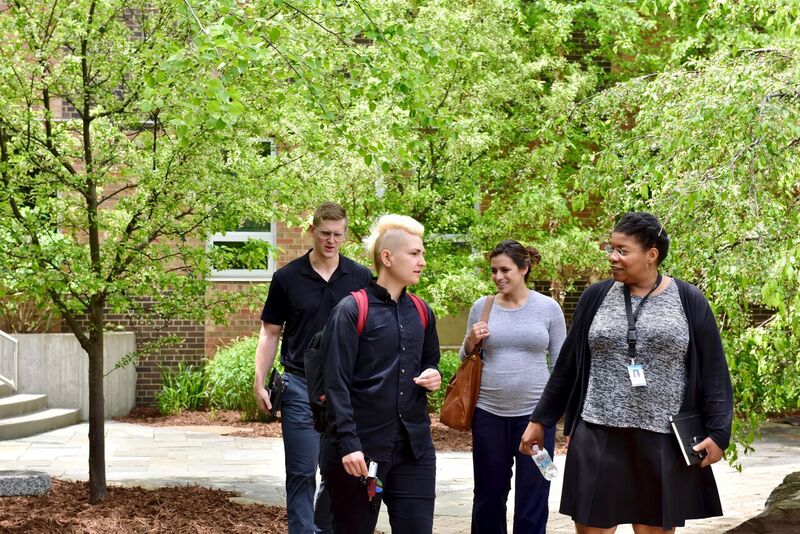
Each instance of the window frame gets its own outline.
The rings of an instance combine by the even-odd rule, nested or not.
[[[267,268],[254,270],[240,269],[226,269],[220,270],[212,269],[210,276],[211,282],[246,282],[250,281],[257,282],[270,281],[276,269],[276,260],[274,256],[270,255]],[[209,236],[206,242],[208,249],[216,243],[234,242],[236,243],[245,242],[249,239],[266,242],[274,248],[276,244],[276,220],[271,220],[270,225],[270,231],[242,231],[238,229],[226,232],[216,233]],[[277,145],[274,137],[253,138],[253,143],[270,143],[270,153],[264,157],[275,157],[277,153]]]
[[[267,269],[248,270],[246,269],[235,269],[211,270],[210,280],[216,282],[231,281],[269,281],[274,273],[276,262],[274,257],[270,255]],[[275,245],[275,221],[270,221],[270,232],[260,231],[234,231],[212,234],[207,241],[208,249],[218,243],[233,242],[240,243],[252,239],[266,242],[274,247]]]

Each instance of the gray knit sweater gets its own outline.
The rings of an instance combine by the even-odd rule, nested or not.
[[[613,427],[639,428],[660,433],[670,433],[669,416],[679,413],[686,390],[686,362],[689,339],[688,323],[681,303],[677,283],[672,280],[662,293],[649,297],[636,323],[637,337],[637,363],[642,365],[647,384],[643,387],[632,387],[627,369],[630,362],[627,352],[627,324],[622,283],[614,283],[596,314],[589,330],[589,345],[591,349],[591,365],[587,392],[582,418],[586,421]],[[632,307],[635,311],[642,301],[640,297],[632,296]]]
[[[477,407],[495,415],[508,417],[529,415],[537,403],[546,383],[566,335],[565,319],[562,310],[555,300],[531,290],[527,304],[519,308],[510,309],[494,304],[488,321],[490,336],[484,340],[484,364]],[[482,297],[473,304],[468,318],[467,333],[475,322],[479,321],[486,298]],[[465,357],[463,345],[460,352],[461,359]],[[547,354],[550,358],[550,369],[547,364]]]

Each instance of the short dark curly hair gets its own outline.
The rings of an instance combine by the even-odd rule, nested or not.
[[[653,214],[646,212],[629,212],[624,214],[615,226],[613,232],[631,236],[646,249],[654,247],[658,250],[658,255],[657,264],[660,265],[668,255],[670,239],[658,218]]]

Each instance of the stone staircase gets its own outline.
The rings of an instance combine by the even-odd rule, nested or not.
[[[80,419],[80,413],[78,409],[69,409],[47,408],[47,396],[40,394],[15,394],[12,387],[0,381],[0,440],[6,440],[24,437],[78,423]]]

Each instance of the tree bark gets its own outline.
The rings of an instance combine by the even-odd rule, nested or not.
[[[89,499],[90,504],[96,504],[104,499],[107,495],[105,464],[104,417],[104,349],[103,326],[103,300],[93,298],[91,309],[89,368],[89,483],[90,494]]]

